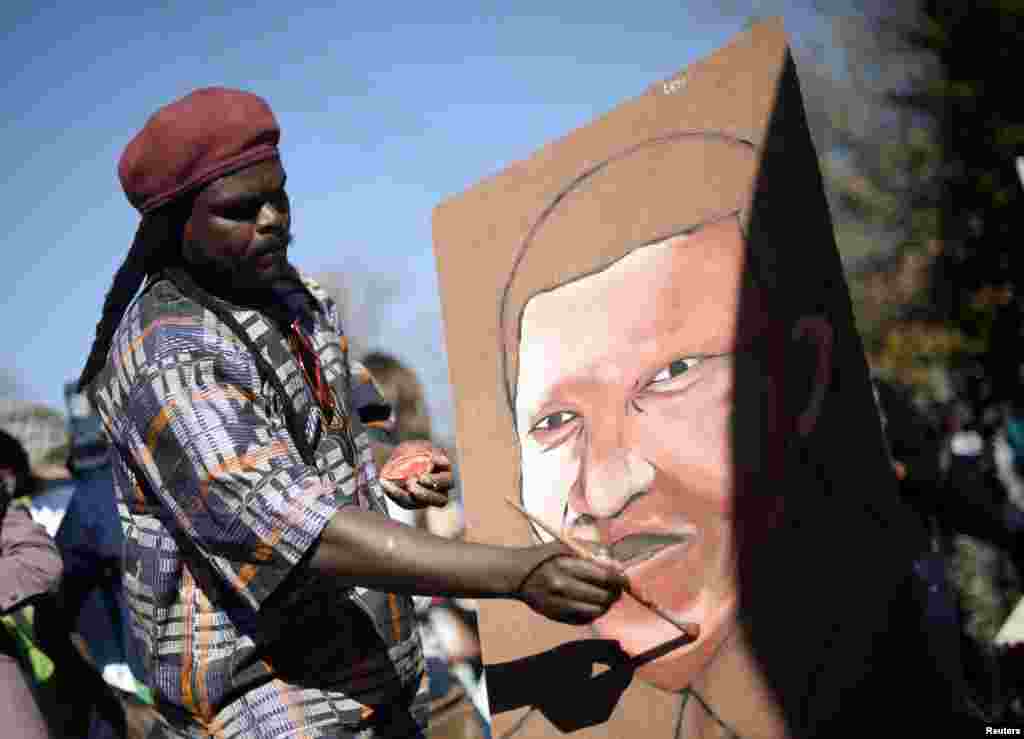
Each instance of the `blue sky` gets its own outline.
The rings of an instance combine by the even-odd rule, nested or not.
[[[703,2],[568,2],[310,3],[142,2],[34,3],[7,0],[0,14],[7,82],[1,117],[7,170],[1,194],[8,221],[3,238],[6,268],[0,271],[5,335],[0,367],[14,372],[27,398],[62,409],[62,383],[77,376],[89,348],[105,292],[130,243],[139,218],[122,195],[115,167],[122,148],[155,109],[195,88],[215,84],[248,89],[268,99],[283,128],[281,147],[294,213],[293,261],[306,272],[342,271],[361,284],[377,281],[391,285],[395,300],[373,307],[378,320],[368,342],[395,352],[421,372],[440,433],[451,433],[451,407],[430,227],[432,207],[644,90],[646,86],[720,47],[754,15],[782,14],[797,45],[807,38],[829,39],[823,20],[801,2],[729,2],[723,11]]]

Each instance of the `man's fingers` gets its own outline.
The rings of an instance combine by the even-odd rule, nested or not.
[[[418,482],[422,485],[435,490],[446,491],[454,488],[454,475],[449,471],[432,471],[424,474],[420,476]]]
[[[398,491],[402,490],[393,483],[385,478],[378,478],[379,485],[384,488],[386,492],[393,494],[402,494]]]
[[[548,595],[543,602],[543,611],[548,617],[564,623],[579,625],[587,624],[602,616],[608,608],[594,604],[554,595]]]
[[[624,566],[610,555],[610,549],[605,545],[595,542],[577,538],[573,538],[572,542],[579,547],[583,548],[600,561],[604,565],[609,568],[622,572],[624,570]]]
[[[387,493],[394,498],[409,500],[410,496],[409,492],[393,481],[383,478],[379,478],[378,481]]]
[[[443,507],[449,503],[449,498],[445,493],[425,487],[414,480],[408,479],[406,483],[407,488],[412,497],[417,503],[439,507]]]
[[[557,590],[557,594],[564,598],[577,602],[605,608],[610,607],[618,598],[621,592],[621,588],[604,588],[579,579],[568,577],[560,583],[561,587]]]
[[[380,478],[379,482],[385,491],[396,503],[406,508],[421,508],[426,506],[443,507],[450,502],[446,493],[442,490],[434,490],[420,484],[413,479],[407,479],[403,481],[404,485],[394,481]]]
[[[425,504],[417,501],[409,490],[406,489],[396,482],[384,479],[378,480],[390,498],[397,504],[403,508],[412,510],[413,509],[422,508]]]
[[[574,556],[569,556],[560,560],[560,565],[570,574],[574,577],[601,587],[622,590],[628,586],[628,581],[617,562],[609,560],[608,566],[603,566],[582,558]]]

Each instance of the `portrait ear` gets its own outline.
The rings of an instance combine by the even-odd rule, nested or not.
[[[792,340],[806,342],[812,350],[807,353],[814,363],[810,387],[806,403],[797,420],[797,430],[800,436],[807,437],[815,428],[831,375],[832,365],[833,329],[830,323],[823,315],[802,316],[795,324],[792,334]]]

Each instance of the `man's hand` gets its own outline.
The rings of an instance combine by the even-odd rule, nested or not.
[[[601,616],[617,601],[626,585],[625,576],[612,568],[606,568],[573,555],[559,541],[523,550],[527,564],[523,579],[516,595],[533,610],[553,620],[576,625],[587,624]]]
[[[400,506],[407,509],[417,509],[429,506],[443,507],[449,503],[448,494],[455,485],[449,458],[444,450],[427,441],[408,441],[401,444],[394,450],[389,460],[382,468],[379,476],[382,487],[391,499]]]

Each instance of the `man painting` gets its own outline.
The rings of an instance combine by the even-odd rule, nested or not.
[[[378,482],[359,409],[376,406],[365,369],[350,366],[334,303],[290,265],[291,213],[278,147],[280,128],[267,102],[249,92],[206,87],[160,109],[126,148],[119,166],[122,187],[143,218],[131,250],[115,277],[80,384],[88,389],[115,449],[115,484],[125,538],[124,585],[160,718],[157,737],[421,736],[425,719],[423,665],[408,594],[518,598],[549,618],[583,624],[604,613],[621,591],[622,577],[566,553],[560,545],[510,549],[450,541],[389,521],[380,489],[404,506],[444,505],[452,479],[445,453],[432,449],[433,469],[400,482]],[[128,307],[142,279],[149,278],[135,304]]]

